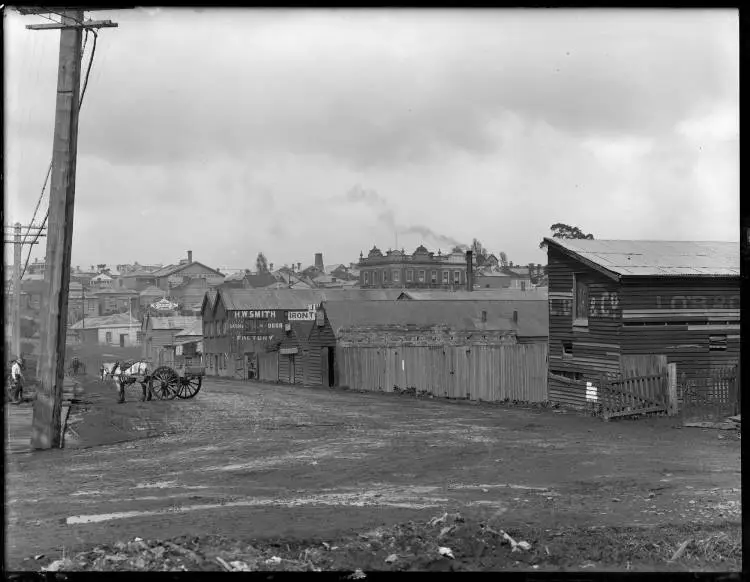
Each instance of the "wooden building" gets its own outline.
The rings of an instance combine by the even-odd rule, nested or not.
[[[143,357],[155,366],[164,365],[174,366],[174,347],[176,343],[176,336],[184,330],[190,327],[201,318],[182,316],[155,316],[147,313],[142,325]]]
[[[301,331],[298,326],[314,320],[317,307],[324,301],[333,302],[363,301],[384,302],[394,302],[400,293],[398,289],[376,289],[370,290],[348,289],[248,289],[226,288],[222,286],[208,292],[204,298],[201,310],[204,326],[204,358],[207,374],[270,381],[279,381],[279,373],[289,381],[290,352],[281,354],[280,350],[293,350],[301,342],[306,342],[309,330]],[[294,357],[294,365],[301,370],[306,369],[302,362],[304,353],[300,353]],[[285,336],[288,331],[292,337]]]
[[[202,351],[203,336],[202,323],[202,319],[197,318],[192,324],[178,333],[174,335],[174,361],[176,369],[181,369],[187,366],[203,366]]]
[[[669,363],[677,363],[678,373],[693,377],[706,376],[712,368],[726,366],[739,360],[739,327],[740,303],[739,244],[726,242],[694,242],[575,240],[547,238],[548,255],[550,332],[549,339],[550,399],[569,403],[586,402],[578,386],[567,383],[565,379],[597,381],[603,373],[619,373],[623,360],[630,356],[645,355],[664,355]]]
[[[151,273],[154,282],[152,284],[168,292],[173,287],[184,284],[193,279],[205,279],[209,287],[219,286],[224,280],[226,276],[217,270],[209,267],[197,261],[193,261],[192,255],[192,251],[187,251],[187,259],[181,259],[177,265],[169,265]]]
[[[140,322],[125,313],[103,316],[87,317],[67,328],[76,334],[78,342],[83,344],[107,346],[134,347],[141,344]]]

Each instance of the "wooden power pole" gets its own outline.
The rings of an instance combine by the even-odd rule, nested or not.
[[[58,448],[60,444],[61,420],[68,305],[74,212],[76,164],[80,95],[82,40],[83,29],[117,25],[107,21],[84,21],[84,8],[67,8],[57,12],[62,18],[61,23],[26,25],[31,30],[60,29],[59,63],[48,225],[45,280],[47,291],[41,315],[40,370],[41,389],[34,403],[33,418],[32,447],[36,449]],[[43,8],[35,13],[49,12]]]
[[[23,226],[17,222],[11,227],[6,225],[5,230],[4,244],[14,244],[13,300],[13,326],[12,345],[13,355],[17,357],[21,356],[21,345],[20,320],[21,302],[20,303],[22,247],[26,244],[31,245],[38,244],[38,238],[46,235],[42,233],[46,227],[33,225]],[[22,240],[22,236],[21,232],[24,227],[26,230],[26,238],[33,236],[33,240]]]

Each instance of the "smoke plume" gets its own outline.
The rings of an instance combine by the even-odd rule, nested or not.
[[[406,226],[397,224],[394,211],[390,208],[386,199],[375,190],[363,188],[359,185],[355,185],[346,193],[346,199],[351,202],[356,203],[362,202],[371,208],[379,210],[376,218],[398,234],[416,234],[429,241],[441,246],[460,247],[463,251],[471,248],[449,236],[437,233],[428,227],[421,225],[414,225]]]

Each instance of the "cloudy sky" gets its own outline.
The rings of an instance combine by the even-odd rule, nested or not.
[[[575,225],[601,239],[739,240],[739,35],[737,10],[603,11],[550,10],[494,11],[139,9],[86,14],[120,23],[100,33],[80,120],[73,263],[175,262],[191,248],[194,258],[211,266],[252,267],[259,250],[277,265],[294,262],[311,263],[315,252],[323,252],[326,263],[353,261],[373,246],[412,249],[421,242],[433,250],[478,239],[493,252],[505,251],[515,263],[546,261],[537,244],[556,221]],[[51,157],[59,32],[26,30],[24,26],[46,20],[5,11],[6,157],[5,223],[30,221]],[[84,58],[87,63],[93,42],[89,39]]]

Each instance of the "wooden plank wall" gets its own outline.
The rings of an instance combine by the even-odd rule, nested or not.
[[[548,301],[550,313],[549,346],[549,368],[551,372],[579,373],[583,379],[595,380],[601,373],[616,373],[619,368],[619,331],[621,318],[619,304],[619,286],[617,282],[570,258],[556,249],[548,247],[548,266],[549,284]],[[573,297],[574,273],[580,273],[590,277],[590,314],[588,320],[588,328],[581,329],[573,327]],[[561,396],[579,401],[578,396],[573,397],[571,391],[577,392],[577,388],[563,382],[556,384],[556,390],[562,391]],[[563,342],[571,342],[573,355],[563,355]]]
[[[584,408],[587,406],[586,391],[586,382],[558,376],[550,372],[548,380],[548,385],[549,401],[568,407],[575,408]]]
[[[411,388],[439,397],[488,401],[512,400],[534,402],[547,402],[547,347],[544,343],[523,345],[443,347],[439,346],[397,347],[337,347],[340,383],[359,390],[388,391]]]
[[[657,279],[632,280],[624,282],[621,295],[621,304],[623,312],[623,325],[621,335],[622,354],[627,355],[631,354],[656,353],[665,354],[669,363],[677,363],[678,374],[685,374],[691,378],[708,378],[712,369],[733,365],[739,360],[740,338],[740,291],[738,279],[717,278],[711,279],[686,278],[673,280]]]
[[[279,378],[279,355],[277,351],[271,352],[258,352],[258,379],[262,381],[278,382]]]

